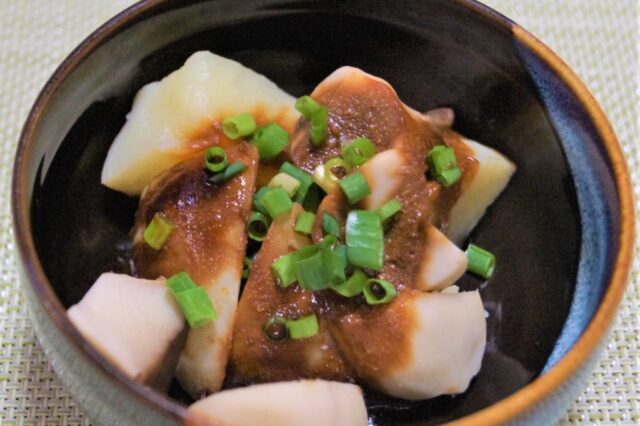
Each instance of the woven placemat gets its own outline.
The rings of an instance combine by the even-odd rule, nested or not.
[[[54,69],[79,42],[100,24],[133,2],[128,0],[0,0],[0,425],[83,425],[88,424],[71,398],[55,377],[35,338],[21,298],[13,255],[14,247],[9,206],[11,170],[15,148],[21,126],[38,92]],[[635,0],[485,0],[492,6],[533,32],[559,54],[577,73],[591,90],[611,121],[626,154],[635,184],[636,199],[640,199],[640,138],[639,130],[640,75],[638,58],[640,54],[640,4]],[[640,424],[640,257],[637,249],[630,283],[608,346],[587,387],[570,408],[560,424],[583,425],[623,425]]]

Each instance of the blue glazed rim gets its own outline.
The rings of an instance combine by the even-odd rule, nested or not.
[[[583,182],[576,185],[583,227],[604,235],[614,229],[618,232],[608,238],[582,245],[579,275],[574,299],[568,321],[542,375],[531,383],[510,396],[487,408],[451,423],[455,425],[492,425],[515,419],[554,393],[560,386],[577,372],[599,345],[611,325],[624,291],[632,260],[635,218],[631,183],[621,148],[609,123],[590,93],[566,64],[541,42],[509,19],[474,0],[452,0],[458,5],[512,34],[516,46],[538,89],[541,98],[552,112],[564,111],[567,107],[580,114],[580,123],[586,123],[601,144],[596,147],[584,147],[575,135],[575,117],[552,116],[554,127],[562,141],[572,175]],[[39,262],[32,237],[27,170],[29,149],[40,121],[46,113],[51,99],[67,76],[93,51],[114,36],[157,10],[171,7],[174,0],[143,0],[110,19],[80,44],[58,68],[42,90],[30,112],[19,141],[14,168],[12,188],[12,211],[18,252],[23,263],[28,285],[32,286],[53,324],[82,357],[104,372],[105,377],[137,400],[177,421],[187,421],[186,408],[161,394],[127,378],[89,345],[70,323]],[[591,206],[602,194],[597,173],[584,164],[594,155],[606,156],[608,171],[615,180],[615,203],[619,217],[612,228],[614,211],[604,211],[602,203]],[[601,285],[591,289],[588,272],[597,273]]]

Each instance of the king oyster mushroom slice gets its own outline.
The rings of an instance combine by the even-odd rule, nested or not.
[[[132,379],[152,385],[166,391],[175,368],[177,357],[171,355],[179,352],[182,331],[185,325],[184,318],[163,280],[147,280],[116,273],[103,273],[79,302],[68,309],[68,317],[82,335],[102,354]]]
[[[291,210],[276,217],[273,221],[259,251],[254,260],[237,309],[230,362],[230,381],[234,383],[251,383],[273,381],[292,380],[300,378],[320,378],[334,380],[348,380],[352,378],[349,368],[345,364],[336,347],[323,316],[318,314],[319,330],[315,336],[298,340],[285,337],[280,340],[274,340],[265,333],[265,325],[270,318],[276,315],[292,319],[316,313],[318,307],[314,302],[314,294],[295,285],[282,289],[278,284],[271,268],[274,261],[280,257],[310,244],[308,237],[293,230],[297,216],[303,211],[301,205],[295,204]]]
[[[358,386],[351,384],[319,380],[296,381],[262,384],[222,391],[199,401],[189,407],[186,424],[190,426],[211,426],[218,425],[251,426],[257,425],[268,426],[325,426],[330,425],[353,426],[364,426],[368,424],[367,412],[361,390]]]
[[[216,123],[220,123],[225,117],[245,112],[254,113],[259,124],[275,121],[291,132],[300,114],[294,108],[295,98],[286,93],[265,77],[237,62],[206,51],[199,51],[190,56],[182,67],[159,81],[148,84],[139,91],[124,126],[115,139],[108,153],[102,172],[101,180],[104,185],[130,195],[138,195],[154,176],[191,156],[194,151],[195,138]]]
[[[249,144],[243,142],[227,150],[229,164],[239,160],[246,166],[246,170],[223,183],[208,184],[209,173],[203,169],[203,157],[198,155],[167,170],[152,181],[141,198],[133,231],[134,238],[133,259],[138,273],[144,277],[170,276],[185,270],[197,284],[205,288],[217,313],[217,319],[200,328],[190,329],[185,346],[181,354],[176,375],[184,389],[194,397],[219,390],[223,382],[231,341],[233,322],[239,294],[244,255],[247,241],[246,224],[250,213],[258,160],[257,150]],[[156,250],[145,243],[142,236],[144,229],[156,213],[160,213],[175,227],[161,250]]]

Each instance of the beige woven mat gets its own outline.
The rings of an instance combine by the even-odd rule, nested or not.
[[[71,49],[101,23],[133,2],[129,0],[0,0],[0,425],[73,425],[88,424],[75,404],[56,379],[35,338],[21,299],[12,252],[14,246],[9,212],[11,168],[17,138],[27,112],[44,82]],[[640,6],[637,0],[485,0],[492,6],[533,32],[564,58],[585,82],[605,110],[614,127],[626,153],[635,183],[636,198],[640,200],[640,159],[639,112],[640,92],[638,60],[640,53]],[[640,424],[640,264],[637,254],[631,281],[607,350],[584,391],[569,409],[561,424],[584,425],[621,425]]]

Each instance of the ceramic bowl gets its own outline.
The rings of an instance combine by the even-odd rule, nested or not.
[[[95,424],[175,425],[183,422],[187,399],[175,385],[169,398],[126,378],[94,350],[70,324],[64,309],[78,301],[101,272],[125,269],[128,256],[128,236],[137,202],[99,185],[100,170],[110,143],[123,123],[136,92],[146,83],[157,80],[179,67],[190,54],[203,48],[237,60],[264,74],[295,96],[309,93],[315,84],[340,65],[354,65],[388,80],[406,103],[422,111],[443,105],[456,110],[455,129],[504,153],[519,166],[512,182],[470,237],[478,244],[493,248],[500,265],[489,286],[467,276],[462,283],[463,288],[480,287],[488,317],[488,345],[481,372],[464,395],[410,403],[367,395],[372,424],[427,425],[451,422],[456,425],[548,424],[559,416],[580,388],[597,357],[620,300],[630,266],[634,216],[629,179],[619,145],[600,108],[569,68],[553,52],[515,23],[474,1],[290,1],[268,0],[171,1],[151,0],[138,3],[103,25],[70,54],[44,87],[26,122],[17,151],[13,184],[14,226],[24,290],[38,337],[58,376]]]

